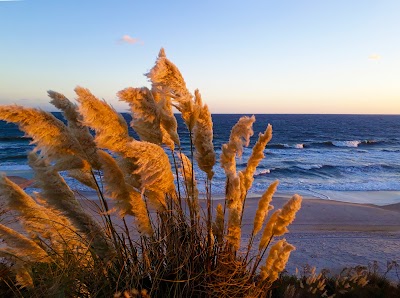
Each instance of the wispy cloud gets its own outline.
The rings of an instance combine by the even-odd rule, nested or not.
[[[369,57],[368,55],[368,59],[371,60],[376,60],[374,61],[378,60],[381,60],[382,57],[378,54],[371,54]]]
[[[0,2],[20,2],[25,0],[0,0]]]
[[[134,38],[129,35],[123,35],[122,38],[119,39],[120,44],[121,43],[138,44],[143,44],[143,41],[139,40],[138,38]]]

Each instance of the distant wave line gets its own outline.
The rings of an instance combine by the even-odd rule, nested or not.
[[[351,140],[349,141],[327,141],[303,143],[296,143],[290,144],[284,143],[270,144],[266,147],[268,148],[279,149],[298,149],[318,147],[339,147],[356,148],[360,146],[376,145],[378,144],[389,143],[386,141],[366,140],[362,141],[358,140]]]

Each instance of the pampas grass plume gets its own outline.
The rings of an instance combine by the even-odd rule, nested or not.
[[[289,258],[291,251],[295,250],[294,246],[288,243],[287,243],[285,239],[281,239],[271,247],[269,254],[266,261],[266,265],[261,267],[260,276],[262,281],[268,278],[270,283],[274,282],[279,276],[279,273],[283,271]]]
[[[190,97],[188,98],[192,97],[186,87],[186,84],[178,68],[168,59],[166,57],[164,49],[161,49],[159,53],[158,58],[155,65],[146,76],[150,79],[152,83],[155,87],[159,87],[170,96],[178,101]]]
[[[87,159],[94,169],[99,169],[100,165],[97,159],[97,148],[93,137],[90,133],[88,128],[81,123],[82,117],[78,112],[78,107],[62,94],[51,90],[48,90],[48,96],[52,99],[50,103],[63,112],[64,117],[68,122],[68,126],[71,132],[75,137],[78,141]]]
[[[228,179],[230,179],[236,175],[236,162],[235,160],[236,156],[241,157],[243,150],[243,146],[248,146],[250,139],[254,132],[253,131],[252,126],[255,120],[254,114],[251,118],[246,116],[240,118],[239,120],[234,126],[231,131],[230,138],[228,143],[222,146],[222,151],[220,159],[221,166],[224,170],[226,174]]]
[[[52,226],[52,222],[55,218],[50,219],[48,209],[37,204],[33,198],[28,195],[17,185],[2,175],[0,175],[0,200],[7,202],[7,207],[12,210],[16,211],[20,215],[19,220],[26,231],[34,237],[39,234],[43,237],[48,239],[59,236]]]
[[[0,119],[18,124],[19,128],[29,136],[33,138],[33,144],[36,144],[37,148],[36,150],[40,150],[41,155],[45,156],[51,160],[56,162],[56,168],[62,170],[80,168],[85,165],[84,159],[84,154],[77,139],[73,136],[67,127],[59,120],[49,113],[40,110],[13,105],[7,106],[0,106]]]
[[[250,188],[254,180],[253,176],[257,167],[259,163],[265,156],[263,152],[266,146],[272,137],[272,126],[268,125],[264,133],[265,134],[260,133],[258,140],[254,146],[250,157],[247,163],[247,168],[243,171],[244,177],[244,182],[243,180],[245,190],[248,191]]]
[[[233,248],[237,251],[238,250],[240,246],[241,232],[241,225],[240,221],[241,215],[241,210],[234,208],[235,209],[230,209],[228,221],[228,229],[226,237],[227,242],[231,244]]]
[[[259,249],[260,251],[266,248],[273,236],[273,231],[277,221],[279,214],[280,216],[281,210],[282,209],[278,209],[272,214],[265,227],[259,243]]]
[[[90,215],[85,212],[76,199],[74,194],[59,173],[53,169],[42,159],[34,153],[30,153],[28,156],[28,160],[29,164],[34,171],[34,174],[37,181],[37,185],[42,189],[41,196],[50,206],[63,212],[63,213],[71,222],[76,228],[86,235],[87,239],[91,242],[91,245],[98,255],[104,257],[109,254],[111,249],[109,243],[105,240],[106,238],[101,227]]]
[[[213,232],[216,237],[218,242],[221,243],[222,243],[224,230],[224,213],[223,208],[221,204],[218,204],[217,206],[216,213],[217,211],[215,221],[213,225]]]
[[[302,197],[296,194],[283,206],[283,207],[279,215],[273,230],[273,234],[276,236],[280,236],[288,232],[287,226],[292,223],[298,210],[301,208]]]
[[[112,199],[116,200],[116,205],[122,217],[126,215],[131,215],[135,217],[139,232],[151,236],[153,232],[145,203],[141,198],[141,194],[125,183],[124,179],[124,175],[113,158],[107,153],[103,151],[98,152],[102,167],[107,191]]]
[[[207,174],[208,179],[212,179],[214,173],[212,170],[215,164],[216,160],[216,155],[214,150],[213,141],[213,126],[210,112],[207,105],[202,105],[200,93],[196,89],[195,94],[198,103],[197,108],[199,112],[195,124],[193,128],[193,142],[196,150],[195,157],[199,167],[202,170]]]
[[[165,200],[165,195],[170,194],[175,192],[174,180],[168,156],[161,147],[151,143],[145,142],[139,142],[135,140],[127,144],[125,152],[121,155],[128,158],[133,158],[140,157],[135,164],[139,168],[134,172],[140,176],[141,180],[141,190],[146,192],[152,204],[158,209],[165,209],[166,205]]]
[[[38,244],[21,234],[10,228],[0,224],[0,236],[8,246],[2,251],[10,253],[25,261],[38,262],[48,262],[51,260],[47,252],[41,248]]]
[[[96,131],[96,135],[95,140],[98,146],[101,148],[107,149],[116,152],[120,152],[124,150],[127,142],[131,141],[131,138],[128,133],[128,128],[126,123],[122,116],[118,113],[106,103],[98,99],[87,89],[80,87],[76,87],[75,91],[79,97],[77,99],[80,104],[79,109],[79,113],[82,115],[84,124],[89,126]]]
[[[190,160],[185,154],[181,153],[179,153],[179,155],[182,165],[180,169],[183,177],[189,201],[189,207],[192,215],[196,217],[198,217],[197,216],[199,212],[199,207],[198,198],[199,192],[197,186],[197,182],[194,173],[192,164]]]
[[[279,183],[278,179],[272,183],[264,193],[260,199],[258,205],[254,221],[253,230],[253,235],[256,235],[261,229],[265,219],[267,216],[269,211],[273,209],[273,206],[270,205],[273,196]]]
[[[127,88],[118,92],[117,94],[120,99],[130,104],[132,112],[132,117],[131,126],[138,134],[141,140],[157,144],[162,144],[162,134],[160,128],[160,117],[157,105],[150,90],[145,87],[141,88]]]
[[[228,146],[232,148],[239,158],[241,157],[243,150],[243,146],[249,146],[250,138],[254,133],[252,126],[255,121],[255,116],[253,115],[252,117],[243,116],[239,120],[232,128],[229,141]]]

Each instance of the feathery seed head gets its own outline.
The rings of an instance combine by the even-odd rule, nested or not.
[[[179,134],[178,136],[177,129],[178,125],[172,109],[172,105],[170,100],[166,97],[162,97],[158,103],[160,114],[160,122],[162,135],[163,139],[163,143],[167,145],[171,150],[174,150],[174,144],[180,145]]]
[[[279,183],[278,179],[272,183],[264,193],[260,199],[258,204],[258,208],[254,219],[253,234],[256,235],[261,229],[265,219],[267,216],[269,211],[273,209],[273,206],[270,205],[273,196],[276,190]]]
[[[215,221],[213,224],[213,231],[219,243],[222,243],[224,230],[224,215],[223,208],[221,204],[218,204],[217,207],[217,212],[216,216]]]
[[[228,179],[231,179],[231,177],[236,176],[236,156],[241,156],[243,151],[243,145],[247,146],[249,144],[250,138],[253,134],[252,126],[255,120],[254,114],[251,118],[245,116],[240,118],[239,120],[234,126],[231,131],[229,142],[227,144],[223,144],[222,151],[220,159],[221,167],[223,168]]]
[[[290,255],[291,251],[295,250],[294,246],[286,242],[286,239],[282,239],[273,245],[270,250],[269,254],[266,261],[266,265],[261,267],[260,277],[264,281],[267,277],[270,283],[274,282],[278,278],[280,273],[284,270]]]
[[[211,115],[207,106],[207,105],[201,106],[201,99],[198,100],[199,103],[198,108],[199,112],[196,118],[197,118],[193,128],[193,142],[196,150],[195,155],[196,160],[200,169],[204,171],[207,175],[208,179],[212,179],[214,173],[212,170],[215,164],[216,160],[216,155],[214,150],[213,141],[213,125]],[[200,99],[200,94],[196,90],[196,96]]]
[[[75,90],[78,96],[77,100],[80,104],[79,111],[83,118],[83,123],[96,131],[95,141],[99,147],[119,153],[125,147],[126,143],[132,140],[128,133],[128,127],[123,117],[119,114],[105,102],[101,101],[91,94],[89,90],[81,87],[76,87]]]
[[[283,207],[274,227],[273,234],[276,236],[280,236],[288,232],[287,226],[292,223],[298,210],[301,208],[302,197],[296,194],[283,206]]]
[[[127,143],[123,151],[121,151],[121,155],[125,158],[135,158],[135,165],[137,167],[134,173],[140,176],[141,182],[140,188],[149,198],[151,202],[153,197],[153,205],[158,209],[165,209],[166,204],[165,201],[165,195],[170,194],[175,192],[174,180],[168,156],[161,147],[151,143],[133,140],[132,142]]]
[[[34,173],[38,187],[42,190],[40,194],[42,197],[50,207],[60,210],[71,222],[77,229],[84,233],[87,239],[91,241],[91,245],[99,257],[105,257],[111,253],[111,248],[100,225],[88,214],[83,209],[78,202],[74,194],[64,180],[57,171],[50,167],[48,163],[44,159],[39,157],[34,153],[30,153],[28,156],[28,162]]]
[[[19,258],[26,261],[35,262],[48,262],[51,260],[47,252],[43,250],[40,246],[33,241],[21,234],[12,229],[0,224],[0,238],[4,240],[8,247],[4,249],[15,255]]]
[[[120,216],[131,215],[135,217],[139,232],[151,236],[153,232],[148,215],[145,203],[142,199],[140,193],[136,191],[133,187],[125,183],[124,178],[124,174],[118,166],[117,162],[107,153],[103,151],[98,152],[104,174],[104,178],[106,185],[106,190],[112,199],[116,200],[116,205],[120,212]]]
[[[78,107],[62,94],[54,91],[49,90],[48,94],[51,99],[50,103],[63,112],[64,117],[68,122],[68,126],[72,134],[78,141],[86,157],[89,162],[94,168],[99,169],[100,165],[97,159],[97,150],[95,142],[93,137],[90,133],[88,128],[81,123],[82,117],[78,112]]]
[[[249,146],[250,138],[254,133],[252,126],[255,121],[255,116],[253,115],[252,117],[243,116],[239,120],[234,126],[231,131],[230,137],[228,145],[239,157],[242,155],[243,150],[243,146]]]
[[[46,239],[54,238],[59,236],[57,232],[54,228],[54,224],[56,224],[58,220],[50,219],[47,208],[38,204],[32,197],[28,195],[17,185],[11,181],[4,175],[0,175],[0,200],[6,202],[8,208],[17,212],[19,221],[27,232],[33,236],[40,235]]]
[[[244,178],[243,182],[247,192],[249,190],[254,180],[254,174],[257,167],[259,163],[265,156],[263,152],[266,146],[272,137],[272,127],[269,123],[264,133],[265,134],[260,133],[258,140],[254,146],[250,157],[247,163],[247,168],[243,171]]]
[[[268,244],[271,240],[274,235],[273,233],[276,223],[281,212],[281,209],[278,209],[272,214],[265,227],[262,235],[260,240],[259,247],[260,252],[261,250],[266,248]]]
[[[229,209],[228,228],[227,234],[225,237],[227,241],[227,242],[231,244],[235,250],[238,250],[240,246],[241,232],[241,223],[240,225],[241,210],[239,210],[235,208],[235,209]]]
[[[154,86],[159,87],[168,92],[168,95],[179,101],[181,97],[182,98],[186,98],[190,94],[186,87],[186,84],[179,70],[171,61],[166,58],[165,51],[161,49],[155,65],[146,75],[151,81]]]
[[[189,207],[191,210],[193,214],[198,214],[199,210],[198,200],[198,196],[199,192],[198,191],[196,178],[195,178],[193,169],[192,164],[190,160],[185,154],[179,152],[179,156],[181,161],[181,165],[180,170],[183,177],[187,192],[188,198],[190,198],[189,203]]]
[[[64,170],[83,167],[85,164],[85,155],[77,139],[72,135],[70,130],[59,120],[49,113],[36,109],[13,105],[7,106],[0,106],[0,119],[18,124],[20,129],[33,139],[32,143],[36,145],[36,150],[39,150],[42,156],[45,156],[56,163],[55,167]]]
[[[142,88],[127,88],[118,92],[117,94],[120,100],[128,102],[131,108],[132,116],[131,126],[138,134],[141,140],[157,144],[161,144],[162,140],[162,133],[160,129],[160,113],[156,101],[155,101],[151,92],[148,88],[144,87]]]

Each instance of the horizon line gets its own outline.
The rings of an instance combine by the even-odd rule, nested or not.
[[[396,114],[390,114],[368,113],[256,113],[246,112],[240,113],[236,112],[232,113],[217,112],[215,113],[211,113],[211,115],[339,115],[360,116],[400,116],[400,113]],[[130,111],[119,111],[117,110],[118,113],[128,114],[132,114],[131,113]],[[63,113],[62,111],[56,110],[51,110],[50,113]],[[179,115],[182,113],[178,112],[174,112],[174,115]]]

